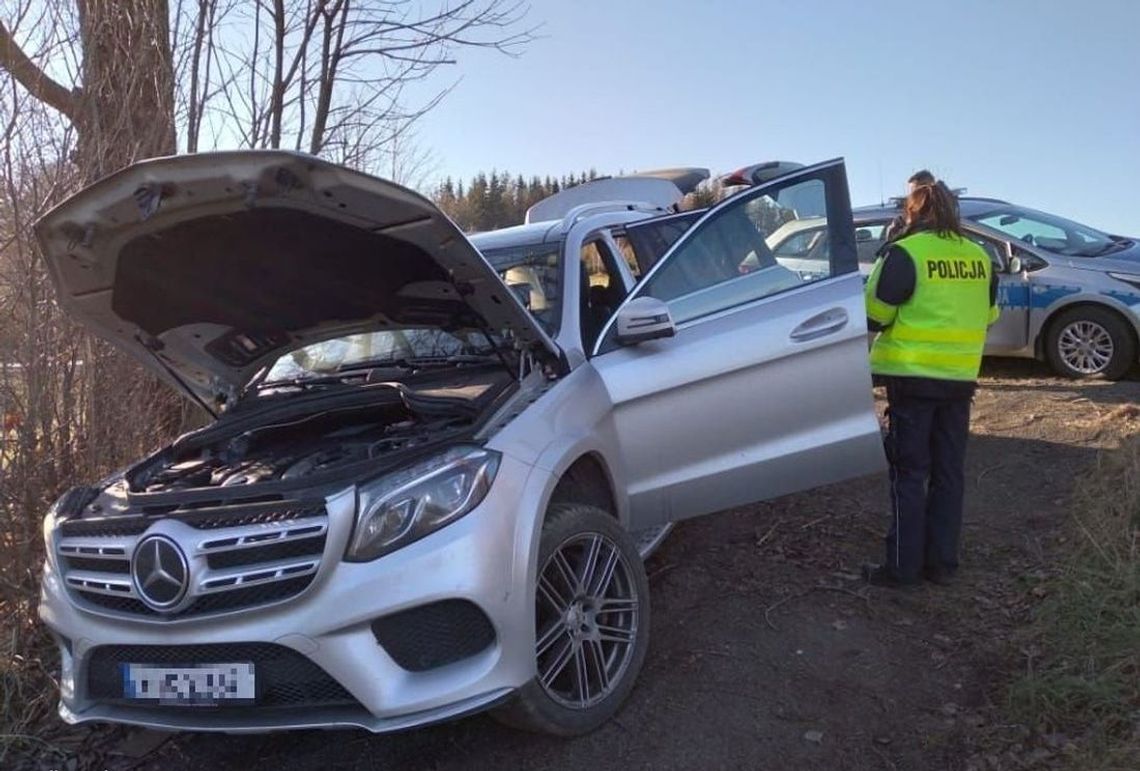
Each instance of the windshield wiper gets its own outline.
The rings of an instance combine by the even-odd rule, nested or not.
[[[362,373],[341,373],[335,374],[265,381],[258,383],[253,390],[259,393],[266,390],[272,390],[280,388],[294,388],[305,390],[311,387],[333,385],[344,385],[348,379],[360,378]]]
[[[401,358],[395,359],[380,359],[359,361],[341,365],[338,369],[338,373],[349,373],[386,367],[396,367],[410,370],[414,370],[428,367],[461,364],[477,364],[488,363],[499,360],[493,353],[484,354],[460,354]]]
[[[421,369],[461,364],[484,364],[499,361],[493,353],[484,354],[462,354],[408,358],[388,358],[358,361],[340,365],[335,372],[327,374],[259,382],[252,388],[256,392],[285,388],[292,388],[304,390],[314,387],[333,385],[345,385],[352,380],[366,379],[369,371],[382,368],[400,368],[411,372]]]

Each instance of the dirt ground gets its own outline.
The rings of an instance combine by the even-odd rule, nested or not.
[[[73,746],[72,758],[47,758],[42,767],[77,767],[299,771],[303,769],[649,769],[773,768],[786,769],[980,769],[1052,767],[1064,752],[1062,742],[1042,743],[1002,715],[1003,687],[1034,652],[1019,648],[1017,637],[1045,592],[1042,586],[1065,542],[1062,527],[1074,475],[1127,428],[1120,405],[1140,402],[1140,383],[1076,383],[1053,378],[1039,364],[1007,362],[987,367],[975,404],[967,473],[967,504],[961,577],[957,585],[904,592],[864,587],[857,576],[861,562],[879,558],[887,515],[886,478],[869,478],[681,524],[649,563],[654,628],[651,647],[639,684],[617,719],[588,737],[567,741],[513,732],[482,716],[402,734],[373,736],[361,731],[301,732],[250,737],[164,734],[122,729],[87,731],[51,740]]]

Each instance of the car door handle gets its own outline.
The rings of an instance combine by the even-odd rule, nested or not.
[[[794,342],[805,342],[832,334],[844,328],[849,320],[848,313],[842,308],[833,308],[810,318],[799,325],[790,333],[790,339]]]

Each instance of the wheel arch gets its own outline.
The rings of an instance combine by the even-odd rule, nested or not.
[[[547,507],[555,503],[583,503],[595,506],[607,512],[616,519],[620,519],[614,480],[609,468],[601,454],[595,451],[586,451],[570,462],[562,472],[547,502]]]

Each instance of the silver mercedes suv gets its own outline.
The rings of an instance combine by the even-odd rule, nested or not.
[[[861,282],[844,166],[839,160],[794,170],[695,215],[670,214],[648,193],[633,200],[586,201],[583,190],[536,208],[529,224],[468,239],[428,199],[393,184],[307,156],[276,151],[203,154],[141,162],[82,191],[45,216],[36,229],[64,308],[211,412],[216,420],[107,479],[66,492],[47,514],[41,617],[57,640],[62,663],[60,713],[68,722],[109,721],[165,728],[239,732],[356,725],[376,732],[411,727],[489,708],[511,724],[567,736],[592,730],[613,715],[632,688],[649,644],[650,601],[643,560],[672,522],[877,471],[884,464],[871,394]],[[780,264],[764,237],[798,217],[825,218],[831,247],[828,269],[805,276]]]

